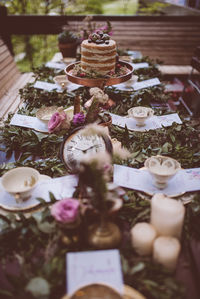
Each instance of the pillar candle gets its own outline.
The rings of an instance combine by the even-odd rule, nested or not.
[[[153,247],[153,258],[156,262],[161,264],[169,270],[172,271],[174,271],[176,267],[177,261],[180,251],[181,248],[179,240],[173,237],[169,237],[161,236],[162,237],[158,237],[154,242]]]
[[[183,205],[180,201],[173,199],[165,197],[161,194],[155,194],[152,199],[151,202],[151,223],[157,231],[158,235],[169,236],[180,238],[184,219],[185,209]]]
[[[132,245],[136,252],[140,255],[150,255],[152,252],[153,247],[153,243],[156,237],[156,231],[152,225],[147,223],[141,222],[142,223],[137,223],[131,230],[131,239]]]

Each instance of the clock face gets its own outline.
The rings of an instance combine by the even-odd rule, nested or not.
[[[109,138],[105,140],[103,137],[96,135],[92,135],[86,136],[82,135],[80,131],[78,131],[73,134],[65,139],[62,146],[61,152],[63,161],[69,170],[74,171],[76,170],[79,165],[81,159],[87,154],[92,154],[97,153],[101,151],[112,151],[112,146]]]

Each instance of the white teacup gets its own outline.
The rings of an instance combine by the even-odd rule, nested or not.
[[[152,116],[153,116],[154,112],[153,109],[147,107],[137,106],[139,107],[134,107],[129,109],[128,111],[128,115],[136,120],[136,125],[140,127],[145,126],[145,121]]]
[[[47,125],[52,116],[55,112],[57,112],[58,107],[56,106],[51,106],[47,107],[42,107],[38,109],[36,113],[36,117],[45,124]]]
[[[57,75],[59,76],[55,76],[53,79],[56,84],[63,89],[65,89],[69,83],[69,81],[67,79],[66,75]]]
[[[1,182],[4,189],[14,197],[17,203],[21,203],[29,199],[33,190],[37,184],[39,180],[40,175],[38,171],[33,168],[29,167],[17,167],[6,172],[2,177]]]
[[[181,168],[181,166],[179,162],[169,157],[157,155],[158,156],[153,156],[147,159],[144,164],[153,177],[155,181],[155,186],[160,189],[164,189],[167,185],[169,179],[171,179]]]

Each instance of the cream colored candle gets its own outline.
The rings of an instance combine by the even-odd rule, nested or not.
[[[169,236],[180,238],[184,219],[185,209],[183,205],[180,201],[174,199],[168,198],[163,196],[163,194],[158,194],[154,195],[151,201],[151,223],[157,231],[158,235]]]
[[[131,230],[131,239],[132,245],[136,252],[140,255],[149,255],[152,253],[153,247],[153,243],[156,237],[156,231],[152,225],[148,223],[140,222],[142,223],[137,223]]]
[[[176,267],[177,261],[180,251],[181,248],[179,240],[173,237],[168,237],[160,236],[162,237],[158,237],[154,242],[153,247],[153,258],[156,262],[161,264],[169,270],[172,271],[174,271]]]

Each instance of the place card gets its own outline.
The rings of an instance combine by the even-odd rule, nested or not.
[[[110,114],[112,118],[112,124],[115,125],[125,128],[125,124],[129,130],[137,131],[141,131],[141,132],[145,131],[154,130],[159,128],[171,126],[173,123],[174,122],[180,124],[182,124],[182,122],[180,118],[177,113],[170,114],[161,116],[153,116],[145,121],[145,126],[141,127],[138,127],[136,124],[136,120],[132,118],[127,117],[123,117],[115,114],[110,113]]]
[[[51,179],[51,178],[43,180],[41,175],[41,181],[39,181],[37,185],[33,190],[30,199],[24,202],[20,203],[16,203],[15,198],[3,189],[0,178],[0,206],[5,207],[3,208],[7,207],[7,209],[27,209],[31,207],[35,206],[39,204],[39,201],[35,198],[41,198],[48,202],[50,201],[49,194],[49,192],[52,192],[57,200],[63,199],[64,198],[68,198],[72,197],[73,194],[78,181],[76,176],[74,175],[67,175],[69,176],[65,176],[57,178]]]
[[[66,254],[67,274],[67,294],[70,295],[82,286],[95,283],[102,283],[110,286],[115,289],[121,294],[123,293],[123,281],[121,268],[119,251],[115,249],[111,250],[100,250],[96,251],[68,253]]]
[[[51,68],[64,70],[66,68],[66,64],[58,62],[48,62],[44,65],[47,67]]]
[[[154,78],[150,79],[139,82],[134,83],[133,87],[134,91],[135,91],[145,88],[152,87],[158,85],[162,84],[161,83],[159,79],[157,78]]]
[[[60,91],[60,90],[56,84],[42,81],[36,81],[33,87],[38,89],[47,90],[45,91],[51,92],[53,90]]]
[[[15,113],[10,122],[10,125],[18,126],[23,127],[30,128],[40,132],[47,133],[48,133],[48,128],[47,124],[46,124],[38,119],[39,118],[35,117],[19,114]]]
[[[59,86],[57,84],[45,82],[43,81],[36,81],[33,87],[39,89],[45,90],[49,92],[53,91],[54,89],[56,92],[60,92],[60,93],[64,91],[65,90],[69,91],[70,92],[75,90],[79,88],[81,85],[76,84],[69,82],[69,84],[68,84],[66,89],[63,89]]]
[[[134,70],[140,69],[143,68],[148,68],[149,67],[149,63],[143,62],[141,63],[131,63],[131,65],[132,65]]]
[[[154,185],[152,177],[148,170],[144,169],[137,169],[119,165],[114,165],[114,183],[122,187],[129,188],[135,190],[141,191],[154,195],[152,194],[158,193],[162,193],[168,196],[176,196],[185,192],[190,192],[200,190],[200,168],[187,169],[183,169],[177,172],[175,176],[169,180],[167,185],[164,189],[160,190]]]
[[[133,83],[132,85],[126,83],[130,82],[128,81],[114,86],[119,90],[124,90],[128,92],[136,91],[145,88],[147,88],[155,86],[161,84],[160,80],[157,78],[154,78],[150,79],[138,82]]]

